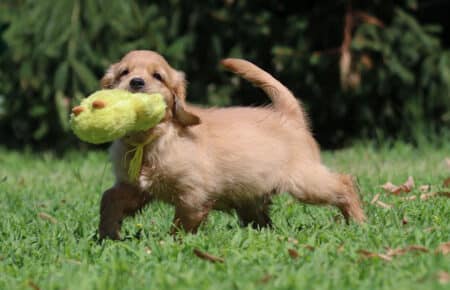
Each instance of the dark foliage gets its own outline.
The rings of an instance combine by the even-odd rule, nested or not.
[[[427,13],[421,13],[421,6],[414,0],[397,1],[395,5],[390,1],[366,1],[371,4],[350,3],[346,1],[191,1],[174,0],[164,1],[117,1],[95,0],[37,1],[1,1],[0,6],[0,141],[11,146],[31,145],[42,147],[66,146],[74,141],[68,125],[69,108],[86,95],[99,88],[98,81],[109,64],[116,61],[126,52],[133,49],[151,49],[162,53],[174,67],[186,72],[189,81],[188,98],[191,102],[218,106],[235,105],[254,105],[268,102],[263,94],[237,78],[224,72],[218,65],[221,58],[232,56],[249,59],[272,73],[292,90],[307,106],[315,132],[321,144],[328,146],[342,145],[354,138],[374,138],[399,137],[413,141],[425,134],[435,135],[450,127],[450,51],[441,45],[441,26],[419,23],[418,16],[429,21],[430,10],[439,11],[440,5],[424,6]]]

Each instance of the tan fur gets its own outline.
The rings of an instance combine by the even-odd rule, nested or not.
[[[271,224],[268,212],[271,196],[281,192],[288,192],[301,201],[312,204],[330,204],[338,207],[347,219],[352,218],[358,222],[363,222],[365,217],[351,176],[333,173],[321,163],[319,148],[309,130],[303,110],[290,91],[266,72],[245,60],[229,59],[223,61],[225,67],[247,79],[264,90],[273,101],[273,107],[257,108],[240,107],[203,109],[185,103],[185,82],[180,73],[171,68],[161,56],[151,51],[135,51],[128,54],[108,71],[102,82],[105,86],[128,89],[129,79],[137,76],[146,79],[145,92],[158,92],[163,93],[169,106],[165,120],[149,131],[137,133],[115,142],[110,149],[117,182],[113,188],[105,192],[101,206],[100,237],[119,238],[120,224],[123,218],[134,213],[150,200],[157,199],[176,205],[173,232],[180,228],[194,233],[212,208],[227,211],[235,209],[244,225],[267,226]],[[151,133],[159,136],[153,143],[146,146],[143,164],[138,182],[130,186],[127,176],[127,162],[123,162],[126,152],[132,149],[128,141],[144,140]],[[163,82],[151,78],[155,70],[165,72]],[[119,77],[113,72],[126,67],[129,71],[128,75]]]

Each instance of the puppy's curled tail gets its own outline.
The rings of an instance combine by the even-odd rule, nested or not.
[[[242,77],[261,89],[269,96],[273,103],[274,109],[288,116],[296,119],[307,128],[309,126],[303,109],[299,101],[295,98],[290,90],[268,73],[250,62],[242,59],[232,58],[222,59],[221,63],[225,68]]]

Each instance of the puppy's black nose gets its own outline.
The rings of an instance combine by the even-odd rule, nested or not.
[[[130,81],[130,87],[135,90],[137,90],[143,88],[145,85],[145,81],[141,78],[135,77],[137,78],[132,78]]]

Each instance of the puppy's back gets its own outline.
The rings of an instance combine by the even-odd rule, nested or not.
[[[231,171],[232,175],[235,170],[241,173],[250,174],[254,173],[262,175],[268,174],[263,172],[272,172],[289,170],[292,162],[299,159],[308,160],[320,160],[319,149],[309,131],[290,119],[269,107],[258,108],[246,107],[234,107],[219,109],[201,109],[196,112],[202,120],[202,124],[192,128],[194,134],[199,137],[199,142],[205,145],[202,149],[209,152],[209,156],[214,158],[219,165],[226,171]]]

